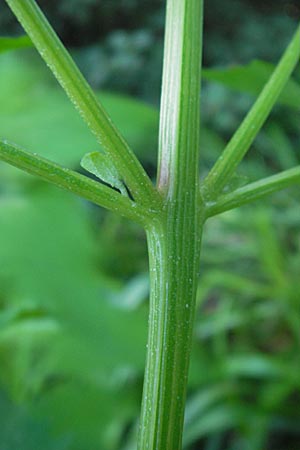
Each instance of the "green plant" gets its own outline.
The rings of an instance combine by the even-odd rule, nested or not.
[[[78,173],[23,150],[5,141],[0,142],[0,159],[38,176],[136,222],[144,227],[147,233],[150,263],[151,292],[148,347],[138,448],[143,449],[180,449],[181,445],[187,378],[191,347],[202,230],[207,219],[219,213],[250,202],[300,181],[300,168],[297,167],[226,193],[224,190],[232,179],[240,163],[266,119],[299,59],[300,51],[300,28],[296,33],[280,62],[247,116],[205,179],[200,183],[198,161],[200,130],[200,103],[202,2],[198,0],[168,0],[162,98],[160,118],[160,134],[157,188],[155,188],[143,168],[90,89],[34,1],[6,0],[22,24],[35,45],[99,142],[104,152],[88,154],[83,158],[83,166],[105,183],[94,181]]]

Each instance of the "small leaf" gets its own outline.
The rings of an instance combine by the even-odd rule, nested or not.
[[[105,154],[98,152],[92,152],[87,154],[82,158],[81,162],[81,166],[86,170],[94,175],[106,183],[120,191],[122,195],[128,196],[128,194],[125,186],[121,180],[118,172],[115,167],[110,160]]]
[[[33,46],[32,42],[28,36],[21,36],[16,38],[10,37],[0,37],[0,53],[7,51],[12,50],[23,48],[31,47]]]

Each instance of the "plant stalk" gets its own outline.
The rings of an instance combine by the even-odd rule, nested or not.
[[[167,0],[167,15],[160,129],[158,187],[164,198],[164,206],[160,216],[155,219],[147,229],[150,265],[150,281],[151,285],[148,347],[138,445],[138,450],[180,450],[182,446],[182,435],[189,363],[191,350],[199,263],[201,234],[204,218],[204,210],[199,188],[198,162],[200,115],[200,90],[202,35],[202,0]]]

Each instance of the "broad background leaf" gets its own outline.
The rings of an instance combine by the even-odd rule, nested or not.
[[[32,47],[34,47],[33,46],[32,42],[28,36],[21,36],[16,38],[8,37],[1,37],[0,35],[0,53],[17,49]]]
[[[255,60],[244,66],[231,66],[224,68],[220,68],[204,69],[202,73],[204,79],[220,83],[232,89],[257,96],[265,85],[275,68],[273,64],[258,60]],[[300,107],[300,87],[298,83],[291,78],[277,101],[283,105],[288,106],[299,111]]]

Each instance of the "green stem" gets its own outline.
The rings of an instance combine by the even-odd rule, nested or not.
[[[300,58],[300,28],[299,26],[291,42],[287,48],[271,77],[246,117],[205,179],[202,190],[203,194],[207,200],[215,200],[236,170],[237,167],[250,147],[252,143],[268,116],[277,99],[289,78]]]
[[[207,205],[206,212],[206,216],[210,217],[243,205],[262,198],[267,195],[291,186],[295,184],[300,184],[300,166],[287,170],[273,176],[251,183],[228,194],[219,197],[218,201]]]
[[[90,129],[95,135],[98,141],[111,159],[127,185],[133,197],[145,205],[155,202],[157,195],[151,181],[141,165],[101,105],[69,54],[34,0],[6,0],[12,10],[30,37],[39,52],[75,106]]]
[[[168,0],[161,114],[158,185],[164,196],[164,206],[161,216],[147,228],[147,232],[150,261],[150,274],[151,286],[148,346],[138,447],[139,450],[180,450],[182,446],[182,434],[188,372],[192,340],[197,282],[200,253],[201,230],[203,222],[203,207],[199,192],[198,156],[199,142],[201,59],[202,39],[202,0]]]
[[[61,166],[37,155],[27,152],[12,144],[5,141],[0,141],[0,160],[6,162],[31,174],[36,175],[49,182],[61,188],[78,195],[98,205],[118,213],[143,225],[151,220],[150,212],[136,204],[126,197],[111,188],[104,185],[76,172]]]

